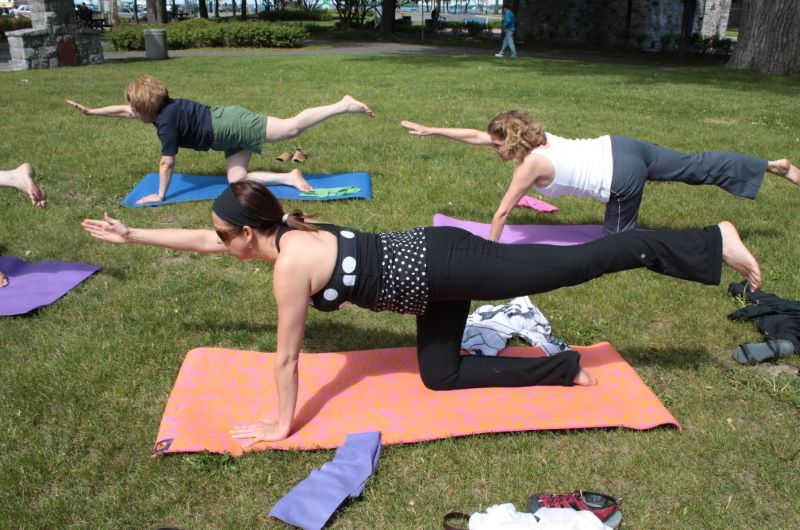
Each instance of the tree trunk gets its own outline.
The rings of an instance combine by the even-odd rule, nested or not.
[[[393,31],[393,27],[395,16],[396,5],[396,0],[383,0],[382,7],[381,34],[384,35],[391,35]]]
[[[209,18],[207,5],[206,0],[199,0],[199,5],[200,17],[205,19]]]
[[[800,8],[800,2],[796,0],[744,0],[738,39],[732,55],[726,66],[733,69],[747,69],[770,75],[782,75],[800,72]]]
[[[118,6],[115,0],[110,3],[110,20],[112,27],[116,28],[119,24]]]
[[[681,31],[679,39],[679,49],[680,57],[684,58],[689,49],[692,36],[692,28],[695,6],[695,0],[683,0],[682,20],[681,25]]]

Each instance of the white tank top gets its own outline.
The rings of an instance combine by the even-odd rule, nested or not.
[[[555,197],[566,194],[591,197],[603,202],[608,202],[610,196],[613,167],[613,161],[610,136],[606,135],[593,139],[566,139],[546,132],[548,148],[536,148],[532,152],[545,157],[552,163],[555,169],[554,181],[548,187],[536,187],[537,191],[548,197]]]

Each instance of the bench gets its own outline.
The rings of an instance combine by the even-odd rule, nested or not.
[[[103,14],[97,14],[99,15],[94,15],[89,23],[89,28],[96,29],[102,31],[107,28],[109,29],[113,28],[111,23]]]

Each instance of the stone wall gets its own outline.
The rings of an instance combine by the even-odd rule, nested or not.
[[[517,34],[518,38],[525,41],[546,40],[579,44],[622,46],[637,46],[649,50],[661,50],[662,42],[668,42],[681,33],[684,4],[683,0],[520,0]],[[718,34],[723,37],[726,30],[731,0],[695,0],[692,32],[702,32],[706,35]]]
[[[12,69],[19,70],[54,67],[71,64],[82,65],[104,63],[99,31],[90,29],[78,28],[72,0],[31,0],[31,16],[32,28],[7,33],[11,58],[9,62]]]

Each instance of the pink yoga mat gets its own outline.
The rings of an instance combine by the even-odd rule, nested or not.
[[[612,346],[606,342],[592,346],[574,348],[582,354],[582,365],[600,380],[596,387],[554,387],[492,388],[437,392],[426,389],[419,378],[415,347],[336,353],[301,354],[299,360],[300,388],[292,434],[283,441],[259,444],[254,450],[335,448],[342,445],[348,432],[380,431],[383,444],[407,443],[480,433],[606,427],[648,429],[663,425],[681,426]],[[256,419],[276,416],[277,404],[273,373],[274,354],[216,348],[197,348],[187,354],[167,403],[154,449],[154,454],[205,451],[241,455],[248,441],[231,439],[228,431],[235,425],[251,423]],[[504,351],[506,355],[526,356],[539,355],[533,348],[511,348]]]
[[[602,236],[602,225],[506,225],[499,240],[502,243],[517,244],[534,243],[566,246],[583,243],[597,239]],[[467,221],[454,218],[441,214],[434,214],[433,221],[433,226],[448,226],[461,228],[481,237],[488,239],[490,228],[490,224]]]
[[[540,212],[547,213],[553,212],[558,210],[558,207],[539,199],[525,195],[518,201],[517,206],[522,207],[527,207],[536,210]]]
[[[0,269],[9,280],[9,285],[0,289],[0,316],[8,316],[26,314],[40,307],[53,303],[101,268],[97,266],[81,263],[44,261],[37,263],[30,263],[15,257],[0,257]]]

